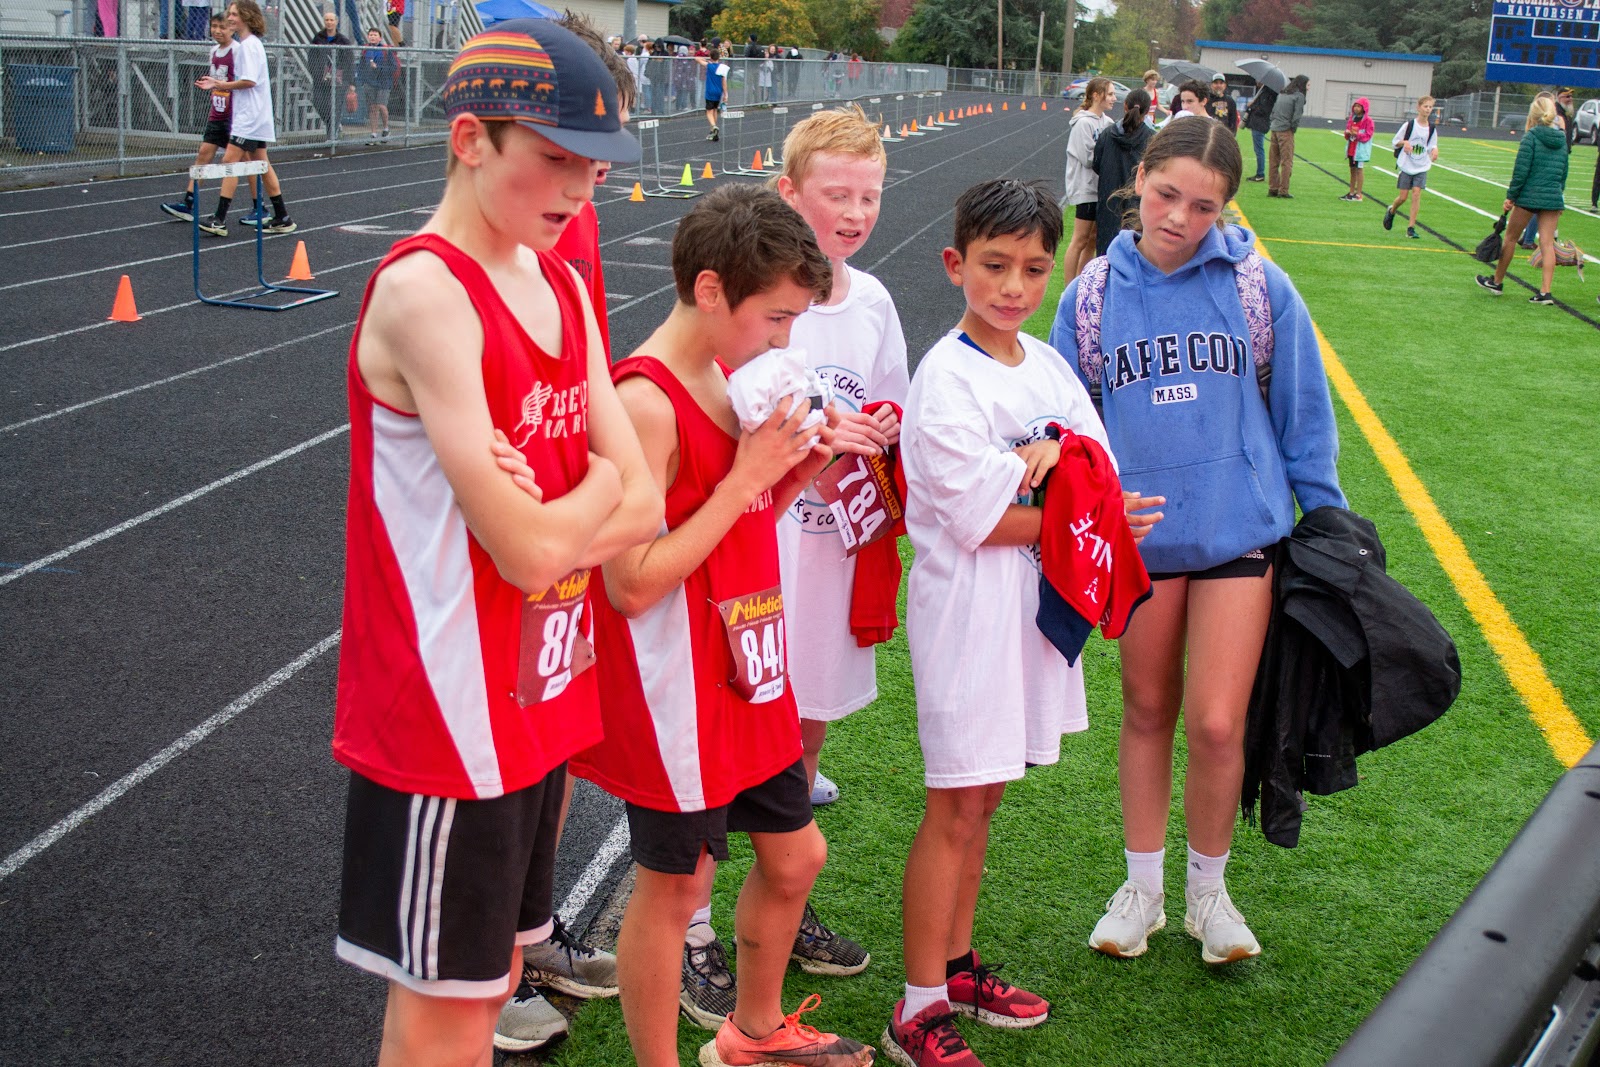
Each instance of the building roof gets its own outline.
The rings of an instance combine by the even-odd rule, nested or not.
[[[1198,40],[1195,45],[1204,48],[1232,49],[1244,52],[1260,53],[1264,51],[1283,54],[1318,55],[1365,59],[1376,59],[1415,62],[1438,63],[1442,61],[1442,55],[1349,50],[1220,41]]]

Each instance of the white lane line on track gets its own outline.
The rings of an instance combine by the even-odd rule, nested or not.
[[[353,324],[341,323],[302,336],[283,341],[240,355],[228,358],[149,382],[117,391],[0,427],[0,433],[6,433],[63,416],[130,395],[201,374],[323,336],[327,334],[350,329]]]
[[[0,353],[73,335],[113,325],[110,320],[103,320],[40,337],[18,341],[0,347]],[[385,257],[380,255],[330,267],[319,268],[318,276],[329,274],[377,262]],[[143,312],[143,318],[201,304],[197,299],[182,302]],[[221,296],[232,296],[255,290],[258,286],[253,285],[221,294]]]
[[[77,188],[84,192],[116,182],[171,181],[181,177],[186,179],[186,167],[175,171],[88,182],[80,182],[24,189],[0,190],[0,198],[15,196],[31,193],[57,193]],[[0,219],[28,215],[137,202],[147,202],[163,194],[157,192],[134,197],[127,197],[111,200],[90,200],[75,204],[57,205],[52,207],[0,212]],[[345,169],[293,175],[295,182],[316,180],[325,177],[367,173],[439,162],[434,159],[420,159],[402,163],[388,164],[376,167],[353,167]],[[322,156],[284,162],[274,161],[274,170],[284,172],[289,168],[308,163],[341,162],[338,157]],[[415,152],[420,148],[396,150],[400,152]]]
[[[619,818],[598,850],[573,885],[558,910],[558,914],[569,921],[583,910],[614,863],[628,848],[630,837],[626,816]]]
[[[1485,183],[1503,190],[1506,186],[1504,181],[1484,177],[1480,175],[1436,162],[1431,169],[1440,169]],[[1567,204],[1564,210],[1592,218],[1600,218],[1600,214],[1588,210],[1581,205]]]
[[[333,429],[216,480],[186,494],[63,549],[0,575],[0,586],[5,585],[176,509],[198,498],[316,446],[348,431],[350,425],[346,423]]]
[[[248,709],[269,693],[289,680],[339,642],[341,633],[337,630],[172,743],[0,862],[0,882],[7,878],[146,779]]]

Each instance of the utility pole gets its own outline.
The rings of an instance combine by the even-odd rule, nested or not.
[[[997,76],[1003,80],[1004,65],[1003,60],[1003,34],[1004,0],[997,0]]]
[[[635,42],[638,36],[637,21],[637,0],[623,0],[623,18],[622,37],[624,45]]]
[[[1065,23],[1061,69],[1062,74],[1074,74],[1073,54],[1075,42],[1076,0],[1066,0]]]
[[[1045,17],[1045,12],[1041,10],[1038,33],[1036,40],[1035,95],[1043,95],[1042,82],[1042,48]]]

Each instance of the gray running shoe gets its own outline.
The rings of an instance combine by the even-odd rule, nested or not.
[[[837,934],[823,924],[808,900],[791,954],[804,972],[817,975],[848,976],[857,974],[864,970],[870,961],[870,956],[862,946],[850,939]]]
[[[566,1019],[548,1000],[528,983],[524,981],[513,996],[503,1007],[494,1033],[493,1042],[496,1049],[508,1052],[521,1052],[544,1047],[563,1037],[569,1031]]]
[[[615,955],[589,947],[572,935],[558,918],[550,938],[542,942],[525,946],[523,950],[524,968],[522,981],[537,986],[548,987],[581,999],[607,998],[617,996],[619,991]]]
[[[720,939],[714,939],[704,947],[685,942],[680,999],[682,1013],[701,1028],[715,1032],[720,1030],[724,1021],[735,1010],[736,992],[734,978],[728,966],[726,950]]]

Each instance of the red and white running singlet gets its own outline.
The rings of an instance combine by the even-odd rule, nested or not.
[[[748,664],[735,660],[718,604],[770,591],[781,598],[775,513],[770,492],[759,497],[685,582],[637,618],[628,620],[611,606],[599,580],[593,592],[604,742],[573,757],[569,769],[627,802],[662,811],[697,811],[727,805],[739,792],[769,779],[801,758],[797,708],[787,683],[780,598],[773,623],[750,641],[757,653],[750,670],[759,673],[764,653],[781,673],[781,694],[756,704],[738,696],[729,680]],[[674,407],[679,438],[679,468],[665,495],[665,526],[674,530],[702,507],[733,466],[738,442],[707,414],[668,368],[652,357],[634,357],[618,362],[611,371],[615,382],[639,374],[663,389]]]
[[[359,318],[347,371],[351,427],[351,476],[348,503],[345,599],[333,749],[336,760],[377,783],[400,791],[466,799],[496,797],[534,784],[574,752],[598,741],[601,733],[594,669],[577,674],[559,695],[524,708],[517,698],[524,593],[501,577],[494,562],[470,532],[418,416],[394,410],[373,397],[361,379],[356,357],[361,329]],[[542,351],[523,330],[480,265],[437,234],[420,234],[397,243],[369,281],[362,319],[378,273],[405,255],[426,250],[442,260],[466,292],[482,323],[485,392],[493,424],[523,451],[547,502],[568,492],[588,472],[587,341],[577,281],[558,255],[537,253],[560,310],[562,343],[559,359]]]

